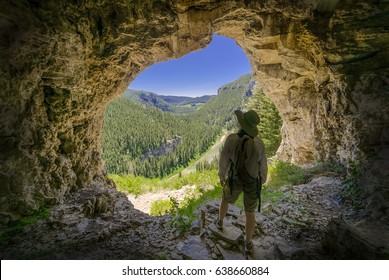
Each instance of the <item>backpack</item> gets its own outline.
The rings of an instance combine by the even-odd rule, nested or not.
[[[244,186],[247,185],[249,176],[245,166],[246,156],[246,143],[251,140],[252,142],[252,138],[242,137],[241,137],[238,143],[237,160],[235,173],[239,179],[240,179]]]
[[[252,177],[248,174],[245,163],[247,158],[247,152],[246,154],[247,146],[248,141],[254,141],[253,138],[240,136],[237,147],[236,146],[237,152],[237,161],[235,165],[231,162],[231,166],[229,170],[228,178],[228,182],[231,194],[232,194],[233,183],[234,175],[243,183],[244,189],[247,185],[248,181]],[[258,212],[260,212],[261,202],[261,189],[262,189],[260,176],[258,176],[257,181],[257,197],[259,201],[258,206]]]

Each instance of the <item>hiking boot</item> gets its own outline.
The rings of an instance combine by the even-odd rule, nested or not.
[[[222,231],[223,229],[223,222],[221,219],[220,221],[218,217],[216,221],[216,226],[218,230]]]
[[[248,243],[245,241],[244,249],[246,254],[252,254],[253,252],[253,242]]]

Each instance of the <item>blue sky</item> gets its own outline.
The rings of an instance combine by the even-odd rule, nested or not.
[[[219,87],[235,80],[243,75],[251,72],[249,60],[241,48],[232,39],[215,34],[211,43],[205,49],[190,53],[181,58],[167,61],[155,64],[141,72],[129,86],[128,88],[148,91],[163,95],[199,96],[216,94]]]

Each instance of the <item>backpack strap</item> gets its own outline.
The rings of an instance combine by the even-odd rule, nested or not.
[[[246,169],[245,164],[246,160],[245,143],[250,139],[248,138],[244,138],[239,148],[238,157],[238,167],[237,165],[238,174],[240,174],[243,185],[246,186],[247,184],[248,178]]]
[[[257,181],[257,190],[258,206],[258,212],[261,212],[261,197],[262,183],[261,176],[258,176]]]
[[[230,168],[228,172],[228,185],[230,190],[230,194],[232,195],[233,181],[234,169],[234,165],[232,161],[230,159]]]

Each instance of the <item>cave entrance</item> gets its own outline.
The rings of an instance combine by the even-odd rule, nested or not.
[[[241,48],[230,38],[214,34],[211,43],[205,48],[199,51],[193,52],[178,59],[156,64],[148,68],[139,74],[120,98],[113,101],[108,105],[105,114],[105,122],[102,145],[104,162],[109,175],[119,186],[121,190],[130,193],[129,197],[137,209],[149,212],[152,205],[158,205],[158,200],[174,197],[179,200],[185,197],[182,187],[190,192],[191,186],[199,183],[190,173],[212,170],[212,172],[203,178],[210,184],[217,174],[219,153],[227,134],[236,130],[236,118],[233,110],[240,109],[246,110],[253,109],[258,112],[262,121],[259,127],[261,137],[266,144],[269,157],[274,155],[280,143],[281,137],[280,130],[282,122],[275,107],[258,86],[251,72],[249,60]],[[163,190],[167,187],[181,190]],[[189,178],[180,181],[181,176]],[[146,178],[161,178],[152,180]],[[201,187],[207,187],[204,182]]]
[[[88,5],[81,3],[61,1],[65,5],[46,5],[31,7],[28,1],[16,6],[7,0],[5,10],[7,19],[1,23],[2,29],[1,36],[6,42],[0,51],[4,62],[1,67],[7,103],[2,131],[7,137],[3,144],[5,153],[1,171],[4,184],[1,212],[28,213],[57,198],[61,199],[70,191],[107,183],[101,157],[103,115],[107,103],[120,95],[134,78],[148,66],[184,55],[207,46],[215,33],[234,39],[249,57],[253,74],[267,96],[271,98],[282,115],[284,125],[282,133],[283,139],[280,156],[300,163],[311,160],[315,157],[314,151],[325,156],[335,154],[337,145],[313,147],[314,136],[320,140],[331,136],[326,119],[327,109],[334,106],[320,106],[323,99],[331,95],[318,87],[329,81],[320,77],[328,77],[320,52],[314,54],[304,50],[317,50],[309,37],[297,36],[305,31],[301,23],[311,18],[313,6],[290,6],[279,3],[269,7],[258,1],[231,1],[227,3],[202,1],[157,1],[105,2]],[[348,152],[351,148],[345,147],[344,158],[351,157]],[[307,38],[305,42],[299,42],[297,38]]]
[[[0,188],[0,224],[5,225],[23,215],[34,213],[39,208],[60,203],[72,192],[76,193],[70,201],[71,207],[60,208],[46,229],[58,229],[63,237],[63,224],[55,221],[67,216],[62,210],[77,211],[76,217],[83,220],[72,220],[77,227],[80,244],[96,244],[96,232],[103,233],[101,243],[112,244],[121,251],[124,246],[116,246],[117,242],[106,242],[106,228],[113,233],[123,233],[123,222],[118,222],[115,227],[101,223],[110,217],[123,218],[122,214],[132,207],[120,208],[123,196],[112,189],[103,167],[101,153],[104,111],[107,103],[121,94],[132,80],[146,67],[162,61],[177,58],[208,45],[214,32],[234,39],[249,57],[254,77],[269,98],[274,102],[283,119],[282,142],[277,154],[283,159],[300,163],[331,159],[343,163],[353,160],[362,160],[364,177],[359,181],[370,196],[365,202],[375,210],[374,219],[385,221],[389,213],[388,195],[388,145],[389,141],[388,114],[387,28],[382,20],[387,17],[386,1],[174,1],[7,1],[3,1],[0,16],[0,77],[2,101]],[[34,246],[24,246],[18,234],[12,243],[26,247],[47,249],[29,237]],[[335,11],[321,10],[320,6],[340,2]],[[105,216],[93,215],[97,222],[84,223],[91,212]],[[153,227],[151,231],[157,235],[156,244],[160,244],[160,232]],[[61,247],[66,238],[52,240]],[[126,220],[131,227],[140,224],[132,220]],[[87,242],[83,243],[84,236],[91,236]],[[46,244],[49,239],[43,238],[41,244]],[[132,246],[142,247],[136,241]],[[99,250],[104,253],[111,250]]]

